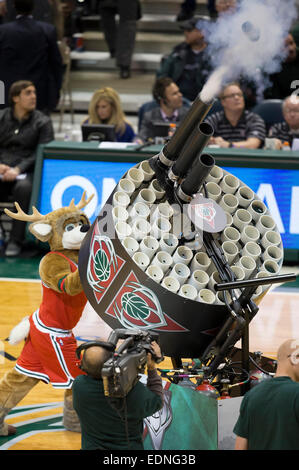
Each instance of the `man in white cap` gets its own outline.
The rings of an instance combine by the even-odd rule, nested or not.
[[[170,77],[176,83],[184,97],[191,101],[194,100],[206,81],[211,69],[210,62],[206,52],[206,39],[209,33],[210,21],[204,18],[198,17],[194,17],[180,23],[180,27],[184,33],[185,41],[177,45],[167,57],[162,58],[160,69],[157,72],[157,78],[164,77]]]

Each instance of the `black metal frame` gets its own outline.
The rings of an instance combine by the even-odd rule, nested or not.
[[[219,333],[212,341],[206,350],[202,358],[203,362],[209,361],[209,356],[218,346],[219,350],[207,365],[207,375],[211,377],[217,375],[217,369],[224,359],[228,356],[230,351],[238,340],[241,339],[242,368],[249,373],[250,367],[249,340],[249,324],[258,311],[258,307],[252,302],[251,298],[257,287],[261,285],[289,282],[296,280],[296,274],[288,274],[284,275],[277,275],[264,278],[227,282],[215,285],[215,291],[226,291],[232,289],[236,289],[245,288],[237,300],[230,308],[231,315]],[[249,382],[243,390],[245,393],[250,385]]]

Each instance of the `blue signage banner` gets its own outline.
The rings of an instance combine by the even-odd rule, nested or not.
[[[95,161],[72,161],[60,159],[44,159],[39,199],[39,210],[44,214],[64,205],[68,205],[73,197],[76,203],[81,198],[82,190],[86,190],[88,196],[94,192],[95,196],[85,210],[92,223],[120,179],[124,174],[134,163]],[[299,170],[288,170],[268,168],[254,168],[222,167],[227,171],[236,176],[248,186],[262,199],[269,209],[271,215],[275,220],[282,237],[284,249],[299,249]]]
[[[75,161],[55,159],[44,159],[39,198],[39,211],[44,214],[60,207],[68,205],[73,197],[77,203],[81,198],[82,190],[86,190],[87,196],[94,194],[94,197],[85,210],[91,222],[93,222],[118,182],[126,172],[130,168],[135,165],[132,163],[95,161]]]

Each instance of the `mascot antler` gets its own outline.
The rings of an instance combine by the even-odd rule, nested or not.
[[[69,209],[76,210],[76,209],[79,210],[85,207],[90,201],[93,198],[94,194],[93,194],[88,198],[86,200],[86,191],[84,191],[82,195],[81,199],[77,205],[74,203],[74,199],[72,199],[69,205]]]
[[[17,202],[15,202],[15,206],[17,210],[17,212],[16,213],[11,211],[6,208],[4,210],[5,213],[12,218],[23,221],[31,222],[35,222],[39,220],[41,220],[46,217],[40,213],[33,205],[32,209],[33,213],[30,215],[25,213]]]
[[[6,208],[4,210],[6,214],[12,218],[23,221],[30,222],[34,222],[39,221],[46,218],[48,214],[43,216],[36,208],[37,207],[32,206],[33,213],[30,215],[25,213],[17,202],[15,202],[15,206],[18,212],[13,212]],[[72,199],[69,205],[69,209],[75,210],[79,210],[87,206],[87,205],[94,196],[94,193],[88,198],[86,198],[86,191],[84,191],[82,195],[81,199],[77,205],[74,203],[74,199]]]
[[[80,219],[82,216],[81,209],[87,205],[93,197],[93,194],[87,199],[85,190],[82,195],[81,199],[77,205],[74,203],[74,199],[70,202],[69,206],[57,209],[43,216],[33,205],[32,210],[32,214],[26,214],[21,208],[19,204],[15,201],[15,206],[18,212],[13,212],[5,208],[4,210],[7,215],[14,219],[26,222],[30,222],[29,231],[39,240],[43,242],[49,242],[51,250],[57,250],[61,249],[63,244],[62,239],[64,235],[64,225],[69,217]],[[86,223],[89,223],[86,218]]]
[[[81,199],[77,205],[75,207],[80,210],[81,209],[85,207],[90,201],[94,196],[94,194],[93,194],[88,198],[86,200],[86,192],[84,191],[82,195]]]

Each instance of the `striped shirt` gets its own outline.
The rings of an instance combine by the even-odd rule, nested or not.
[[[280,123],[275,124],[270,128],[269,133],[269,137],[280,139],[282,141],[284,141],[289,142],[290,146],[292,146],[292,142],[294,138],[299,138],[299,129],[297,130],[291,130],[289,126],[286,122],[282,122]]]
[[[266,136],[266,130],[264,121],[258,114],[245,110],[238,122],[236,126],[233,126],[226,117],[224,111],[219,111],[209,116],[204,120],[207,122],[214,128],[214,138],[219,136],[226,140],[232,142],[236,142],[246,140],[251,137],[259,138],[263,142]]]

